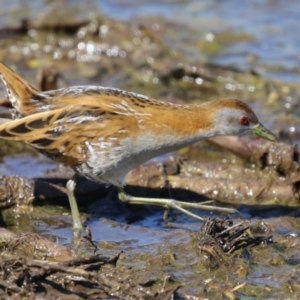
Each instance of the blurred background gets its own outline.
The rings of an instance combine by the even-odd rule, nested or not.
[[[300,182],[299,151],[294,145],[300,145],[300,37],[299,33],[300,1],[294,0],[101,0],[61,0],[15,1],[0,0],[0,60],[15,70],[36,88],[46,90],[75,85],[99,85],[119,88],[176,103],[199,103],[221,97],[239,98],[250,105],[264,125],[278,136],[282,143],[274,144],[249,137],[236,140],[238,148],[223,150],[234,145],[233,140],[203,141],[170,156],[163,157],[137,169],[128,178],[133,193],[140,191],[148,196],[154,190],[166,197],[170,197],[170,185],[174,184],[171,196],[189,201],[198,200],[199,194],[220,201],[222,206],[236,207],[240,213],[230,216],[232,221],[263,225],[259,235],[266,234],[265,243],[276,241],[270,246],[263,246],[260,239],[254,247],[235,252],[228,267],[213,265],[213,259],[205,261],[199,253],[199,228],[203,224],[177,212],[171,214],[172,226],[168,227],[162,218],[163,210],[141,206],[137,207],[122,204],[111,190],[84,182],[78,192],[80,208],[85,225],[89,225],[101,254],[116,255],[123,251],[124,255],[113,270],[116,277],[116,290],[120,290],[119,278],[140,284],[138,289],[134,285],[131,291],[136,292],[152,286],[160,293],[166,287],[180,285],[179,299],[220,299],[220,291],[230,299],[299,299],[299,259],[300,235],[299,208]],[[63,185],[72,175],[71,171],[39,154],[23,144],[0,140],[0,200],[3,226],[15,234],[37,233],[59,245],[72,246],[72,227],[67,200],[64,193],[53,187]],[[28,247],[25,257],[37,254],[39,259],[51,256],[51,251],[43,246]],[[10,117],[4,84],[0,83],[0,115]],[[221,257],[222,264],[225,260],[215,249],[210,239],[208,247],[213,257]],[[202,217],[215,217],[220,215],[199,211]],[[94,249],[85,245],[84,254],[94,254]],[[18,253],[13,243],[11,252]],[[8,275],[3,271],[3,283]],[[96,281],[87,287],[88,293]],[[170,299],[155,296],[150,299]],[[145,299],[141,296],[131,299]]]

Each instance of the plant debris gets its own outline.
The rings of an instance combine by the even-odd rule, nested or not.
[[[223,220],[218,218],[209,219],[209,218],[204,221],[199,233],[198,240],[198,246],[200,250],[200,254],[204,252],[210,256],[218,266],[224,265],[225,266],[229,266],[230,262],[230,258],[225,254],[231,254],[238,250],[251,246],[263,244],[269,244],[273,242],[272,236],[270,234],[271,229],[267,224],[260,222],[252,226],[249,221],[244,221],[233,224],[233,220],[227,219]]]

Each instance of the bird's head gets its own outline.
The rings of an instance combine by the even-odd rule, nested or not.
[[[212,114],[211,116],[213,120],[214,128],[214,135],[242,135],[246,134],[251,133],[262,138],[275,142],[276,140],[275,135],[265,128],[259,121],[255,114],[249,106],[243,102],[235,99],[222,99],[220,100],[208,102],[211,107]]]

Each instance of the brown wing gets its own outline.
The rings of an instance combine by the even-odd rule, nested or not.
[[[114,137],[114,143],[118,143],[117,135],[122,136],[126,135],[131,128],[134,129],[137,124],[136,118],[131,116],[117,115],[103,110],[99,108],[84,106],[75,106],[74,105],[46,112],[39,113],[6,123],[0,125],[0,137],[5,139],[12,140],[21,141],[31,145],[38,150],[46,154],[55,160],[71,166],[77,165],[83,162],[87,157],[87,143],[104,143],[109,138]],[[124,128],[130,129],[124,131]]]
[[[23,116],[27,116],[32,114],[62,108],[71,105],[86,105],[92,107],[103,107],[105,110],[113,112],[117,111],[121,114],[139,113],[142,109],[143,112],[154,107],[162,109],[171,105],[169,104],[149,98],[142,95],[121,90],[120,89],[97,86],[77,86],[44,92],[40,92],[35,89],[27,82],[12,70],[0,62],[0,72],[2,79],[6,85],[9,98],[17,112]]]

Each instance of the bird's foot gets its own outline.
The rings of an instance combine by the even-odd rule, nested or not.
[[[184,202],[172,199],[154,198],[148,198],[132,196],[124,192],[124,190],[120,189],[118,194],[120,201],[132,204],[151,205],[161,206],[166,208],[166,212],[164,215],[164,219],[167,218],[167,213],[170,208],[176,209],[189,216],[203,222],[204,218],[203,218],[191,212],[186,209],[198,209],[206,211],[220,212],[227,213],[234,213],[239,212],[235,209],[231,208],[218,207],[211,205],[214,201],[208,201],[200,203],[196,203]]]

